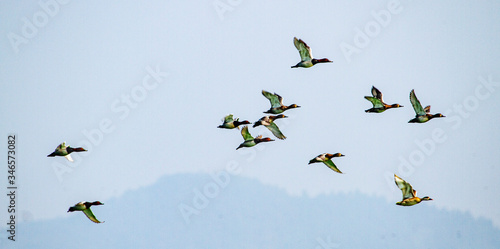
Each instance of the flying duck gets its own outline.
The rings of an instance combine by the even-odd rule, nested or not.
[[[416,114],[415,118],[409,120],[409,123],[424,123],[432,119],[433,118],[435,118],[446,117],[440,113],[434,114],[430,114],[430,110],[431,106],[429,105],[424,108],[422,108],[422,106],[416,96],[414,92],[414,90],[413,89],[410,93],[410,101]]]
[[[72,148],[72,147],[66,145],[65,142],[63,142],[55,149],[56,150],[47,156],[48,157],[63,156],[68,160],[71,162],[75,161],[71,158],[70,154],[73,152],[77,152],[88,151],[80,147],[76,148]]]
[[[93,201],[95,202],[80,202],[69,208],[70,209],[66,212],[82,211],[87,217],[88,218],[95,223],[104,223],[100,221],[94,216],[94,215],[91,210],[90,207],[94,205],[104,205],[104,204],[98,201]]]
[[[238,126],[244,124],[250,124],[250,122],[246,120],[242,121],[239,121],[239,118],[237,118],[233,120],[233,116],[234,115],[230,114],[226,116],[225,117],[223,120],[223,124],[218,126],[218,128],[233,129],[238,127],[239,128]]]
[[[426,196],[422,198],[417,197],[417,191],[413,189],[411,185],[407,182],[399,177],[395,174],[394,173],[394,177],[396,185],[401,189],[403,196],[403,197],[402,201],[396,203],[397,205],[406,206],[410,206],[415,205],[421,202],[422,201],[427,201],[434,200],[427,196]]]
[[[267,111],[263,113],[275,114],[279,114],[289,109],[301,107],[295,104],[294,104],[287,106],[283,105],[283,98],[279,95],[275,93],[273,94],[264,90],[262,90],[262,94],[269,100],[271,104],[271,108]]]
[[[323,153],[314,158],[309,161],[309,164],[320,162],[322,162],[331,169],[338,173],[342,173],[336,166],[331,159],[331,158],[336,157],[341,157],[346,156],[340,153],[337,153],[333,154]]]
[[[254,128],[260,125],[262,125],[269,129],[273,134],[275,136],[279,139],[286,139],[286,138],[281,132],[279,129],[279,128],[274,122],[274,120],[281,118],[286,118],[288,117],[283,114],[279,114],[281,115],[272,116],[270,115],[262,117],[259,121],[255,122],[253,126]]]
[[[257,136],[259,137],[253,138],[251,135],[248,130],[248,126],[244,126],[241,131],[242,137],[243,135],[244,142],[239,145],[236,149],[237,150],[243,147],[251,147],[256,145],[259,143],[264,142],[266,142],[275,141],[269,138],[262,138],[262,135]]]
[[[307,68],[311,67],[318,63],[320,63],[333,62],[326,58],[320,59],[314,59],[312,55],[311,48],[302,40],[295,37],[294,38],[294,44],[296,48],[299,52],[301,59],[301,61],[294,66],[291,66],[291,68],[296,68],[300,67]]]
[[[389,105],[384,102],[382,97],[383,97],[382,93],[375,87],[373,85],[371,90],[373,97],[369,96],[367,96],[363,97],[368,100],[372,103],[373,107],[369,109],[365,110],[365,112],[370,113],[381,113],[388,109],[395,108],[403,107],[402,105],[396,104]]]

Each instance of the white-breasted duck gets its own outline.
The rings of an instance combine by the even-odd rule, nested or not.
[[[410,101],[416,114],[415,118],[411,119],[408,123],[424,123],[434,118],[435,118],[446,117],[440,113],[434,114],[430,114],[430,110],[431,106],[429,105],[424,108],[422,106],[416,96],[414,92],[414,88],[410,93]]]
[[[237,150],[243,147],[251,147],[256,145],[259,143],[264,142],[266,142],[275,141],[271,139],[266,137],[267,138],[263,138],[262,135],[259,135],[259,136],[255,138],[250,134],[248,130],[248,126],[244,126],[241,131],[242,137],[243,135],[244,142],[239,145],[236,149]]]
[[[88,151],[83,148],[79,147],[77,148],[73,148],[69,146],[66,145],[65,142],[62,142],[55,150],[55,151],[48,155],[46,156],[49,157],[61,156],[65,157],[68,160],[72,162],[73,162],[73,160],[70,155],[73,152],[79,152]]]
[[[93,201],[95,202],[80,202],[69,208],[70,209],[66,212],[82,211],[87,217],[89,219],[93,222],[96,223],[104,223],[100,221],[99,221],[92,212],[90,208],[91,206],[98,205],[104,205],[104,204],[98,201]]]
[[[320,162],[324,163],[327,166],[331,169],[338,173],[342,173],[336,166],[331,159],[335,157],[341,157],[346,156],[340,153],[331,154],[327,153],[323,153],[314,158],[309,161],[309,164]]]
[[[281,118],[286,118],[288,117],[283,114],[282,114],[274,116],[270,115],[262,117],[261,119],[254,123],[253,127],[255,128],[256,127],[260,125],[262,125],[269,129],[273,134],[273,135],[279,139],[286,139],[286,138],[282,133],[279,128],[274,122],[274,120]]]
[[[317,59],[313,58],[312,54],[311,49],[304,41],[295,37],[294,38],[294,44],[296,48],[299,52],[301,59],[301,61],[294,66],[291,66],[291,68],[296,68],[300,67],[307,68],[311,67],[318,63],[322,63],[333,62],[326,58],[321,59]]]
[[[375,87],[373,85],[371,91],[373,96],[365,96],[364,98],[368,100],[372,103],[373,107],[369,109],[365,110],[365,112],[370,113],[381,113],[388,109],[395,108],[403,107],[402,105],[396,104],[388,105],[383,101],[383,97],[382,93]]]
[[[422,198],[417,197],[417,191],[413,189],[411,185],[407,182],[395,174],[394,175],[395,182],[399,189],[401,189],[403,197],[402,201],[396,203],[397,205],[406,206],[410,206],[415,205],[421,202],[422,201],[427,201],[434,200],[427,196],[426,196]]]
[[[268,111],[267,111],[263,113],[275,114],[279,114],[289,109],[297,108],[301,107],[295,104],[294,104],[287,106],[286,107],[283,103],[283,98],[279,95],[275,93],[273,94],[264,90],[262,90],[262,94],[270,101],[271,107]]]

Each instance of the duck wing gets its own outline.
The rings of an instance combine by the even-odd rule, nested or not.
[[[223,121],[224,123],[228,123],[233,122],[233,116],[234,115],[230,114],[226,116],[225,117]]]
[[[87,217],[89,219],[95,223],[102,223],[101,221],[97,220],[97,219],[92,212],[90,208],[88,208],[82,211]]]
[[[281,106],[282,98],[282,97],[276,94],[273,94],[264,90],[262,90],[262,94],[270,101],[271,105],[272,108],[276,108]]]
[[[74,161],[71,156],[72,155],[68,154],[64,156],[68,161],[73,162],[74,162]]]
[[[286,138],[279,129],[279,127],[273,122],[270,123],[270,124],[266,126],[273,134],[273,135],[279,139],[284,140],[282,139],[286,139]]]
[[[410,93],[410,101],[417,116],[422,116],[426,115],[426,113],[424,109],[417,98],[414,92],[414,90],[413,89]]]
[[[252,140],[254,139],[251,135],[248,130],[248,126],[244,126],[241,131],[241,133],[245,141]]]
[[[394,175],[396,185],[397,185],[399,189],[401,189],[403,196],[403,200],[415,197],[416,195],[416,190],[413,190],[412,186],[407,182],[401,178],[396,175]]]
[[[382,101],[383,103],[383,98],[382,100],[383,95],[382,94],[376,87],[372,86],[372,91],[371,89],[372,93],[373,97],[374,97]]]
[[[56,147],[55,151],[58,152],[66,152],[66,148],[69,147],[64,143],[66,142],[62,142],[61,144]]]
[[[323,163],[331,169],[338,173],[339,173],[343,174],[342,173],[336,166],[331,159],[326,159],[328,160],[324,160]]]
[[[297,39],[295,36],[294,38],[294,44],[296,48],[299,52],[301,59],[301,61],[307,61],[312,60],[312,53],[310,48],[305,42],[300,39]]]
[[[368,100],[372,103],[374,109],[375,108],[380,108],[384,107],[384,103],[379,99],[375,97],[365,96],[364,98]]]
[[[430,113],[430,110],[431,106],[429,105],[425,107],[424,110],[426,113]]]

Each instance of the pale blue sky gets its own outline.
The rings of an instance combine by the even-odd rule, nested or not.
[[[423,220],[427,211],[438,216],[460,214],[469,229],[480,223],[486,234],[498,234],[500,227],[499,168],[500,76],[497,61],[500,56],[500,3],[494,1],[475,3],[467,1],[355,1],[351,2],[319,1],[305,4],[301,2],[219,1],[78,2],[64,1],[47,7],[34,1],[0,3],[1,54],[0,59],[0,107],[5,118],[0,127],[2,136],[12,133],[18,134],[19,232],[26,231],[23,241],[36,235],[27,233],[58,233],[53,230],[35,230],[36,226],[63,224],[76,230],[65,230],[60,242],[45,243],[47,249],[75,238],[79,229],[112,229],[118,214],[158,216],[155,209],[145,214],[136,214],[143,204],[154,205],[156,197],[133,199],[132,194],[169,186],[163,182],[192,174],[206,176],[204,182],[186,181],[185,191],[160,203],[172,206],[169,216],[182,220],[185,231],[193,232],[207,224],[218,224],[207,215],[203,224],[186,224],[180,209],[183,204],[192,206],[196,191],[218,186],[209,174],[224,172],[233,165],[236,171],[230,182],[211,199],[215,202],[235,188],[241,195],[252,194],[251,203],[228,203],[236,213],[222,213],[228,223],[216,231],[241,232],[245,224],[236,211],[247,206],[276,215],[276,221],[283,227],[296,226],[308,230],[308,220],[321,220],[310,201],[300,209],[303,220],[292,219],[269,208],[275,199],[316,198],[339,201],[352,194],[360,198],[359,203],[345,203],[353,224],[362,224],[373,205],[383,210],[398,210],[409,221],[416,211]],[[286,105],[295,103],[303,107],[285,112],[290,119],[277,121],[287,139],[234,151],[243,140],[238,131],[217,129],[221,119],[229,113],[254,122],[269,108],[269,103],[261,94],[262,89],[281,94]],[[411,183],[421,196],[429,195],[435,200],[412,207],[395,206],[402,196],[391,178],[394,173]],[[291,69],[300,59],[292,41],[294,36],[304,39],[318,58],[327,57],[335,62],[306,69]],[[448,117],[423,124],[407,124],[415,116],[407,97],[413,88],[422,104]],[[368,95],[373,84],[381,90],[388,104],[399,103],[405,107],[378,114],[364,113],[372,105],[362,97]],[[93,224],[79,213],[65,213],[70,205],[87,200],[100,200],[106,204],[92,209],[105,224]],[[75,163],[69,163],[63,158],[46,158],[63,140],[74,147],[83,146],[90,151],[73,156]],[[347,156],[334,161],[345,174],[337,174],[321,164],[306,165],[310,159],[324,152],[340,152]],[[263,248],[267,240],[290,249],[277,233],[242,242],[248,248]],[[145,226],[132,221],[122,229],[156,230],[160,225]],[[200,240],[186,244],[186,248],[222,247]],[[28,242],[10,243],[2,231],[0,241],[8,245],[27,246]],[[405,224],[416,231],[427,230],[430,224]],[[343,248],[355,247],[349,238],[337,238]],[[6,187],[7,168],[0,169],[0,182]],[[438,232],[432,234],[418,233],[421,240],[439,237]],[[392,13],[383,26],[376,21],[384,13]],[[269,225],[265,218],[256,221],[255,230]],[[253,134],[271,134],[263,127],[249,130]],[[259,195],[253,188],[271,191],[277,196]],[[197,217],[204,217],[216,205],[207,205]],[[1,211],[0,220],[5,225],[7,212]],[[226,12],[218,12],[214,4],[228,8]],[[348,56],[341,48],[356,47]],[[372,242],[384,248],[390,248],[375,238]],[[146,236],[137,240],[177,239],[173,238],[150,238]],[[223,233],[214,233],[211,239],[220,240]],[[315,241],[324,234],[312,235],[308,240]],[[339,223],[334,229],[341,229],[347,224]],[[369,41],[356,40],[365,34]],[[244,187],[237,183],[251,179]],[[499,247],[498,240],[487,246]],[[387,233],[403,235],[396,229]],[[8,205],[2,197],[0,207]],[[95,248],[107,246],[96,242]]]

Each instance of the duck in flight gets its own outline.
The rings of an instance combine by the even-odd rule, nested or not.
[[[79,152],[88,151],[80,147],[76,148],[72,148],[72,147],[66,145],[65,142],[62,142],[55,150],[55,151],[48,155],[47,156],[47,157],[64,156],[68,161],[73,162],[74,160],[72,159],[70,154],[73,152]]]
[[[317,59],[313,58],[312,54],[311,49],[304,41],[295,37],[294,38],[294,44],[296,48],[299,52],[301,59],[301,61],[294,66],[291,66],[291,68],[296,68],[300,67],[307,68],[311,67],[318,63],[322,63],[333,62],[326,58],[321,59]]]
[[[239,121],[239,118],[233,119],[233,115],[231,114],[230,114],[226,116],[225,117],[223,120],[223,124],[218,126],[218,128],[233,129],[243,124],[251,124],[249,121],[245,120],[243,121]]]
[[[244,142],[239,145],[236,149],[237,150],[243,147],[252,147],[262,142],[266,142],[275,141],[271,139],[266,137],[267,138],[262,138],[262,135],[259,135],[259,136],[255,138],[250,134],[248,130],[248,126],[244,126],[241,131],[242,137],[243,135]]]
[[[274,116],[270,115],[262,117],[259,121],[255,122],[253,126],[254,128],[260,125],[262,125],[269,129],[273,134],[275,136],[279,139],[286,139],[286,138],[282,133],[279,128],[274,122],[274,120],[281,118],[286,118],[288,117],[283,114],[282,114]]]
[[[338,173],[342,174],[342,173],[336,166],[331,159],[335,157],[341,157],[346,156],[340,153],[331,154],[327,153],[323,153],[314,158],[309,161],[309,164],[320,162],[324,163],[327,166],[331,169]]]
[[[427,196],[426,196],[422,198],[417,197],[417,191],[413,189],[411,185],[407,182],[399,177],[395,174],[394,173],[394,177],[396,185],[401,189],[403,197],[402,201],[396,203],[397,205],[406,206],[410,206],[415,205],[421,202],[422,201],[427,201],[434,200]]]
[[[87,217],[89,219],[93,222],[96,223],[104,223],[100,221],[94,216],[94,215],[91,210],[90,207],[94,205],[102,205],[104,204],[98,201],[93,201],[95,202],[80,202],[69,208],[70,209],[66,212],[82,211]]]
[[[294,104],[287,106],[283,104],[283,98],[279,95],[275,93],[273,94],[264,90],[262,90],[262,94],[270,101],[271,107],[268,111],[267,111],[263,113],[275,114],[279,114],[289,109],[297,108],[301,107],[295,104]]]
[[[389,105],[384,102],[382,97],[384,96],[382,94],[376,87],[372,86],[372,90],[371,91],[373,96],[365,96],[364,98],[368,100],[372,103],[373,107],[369,109],[365,110],[365,112],[370,113],[381,113],[388,109],[395,108],[403,107],[402,105],[396,104]]]
[[[422,106],[416,96],[414,92],[414,90],[413,89],[410,93],[410,101],[416,114],[415,118],[411,119],[408,123],[424,123],[434,118],[435,118],[446,117],[440,113],[434,114],[430,114],[430,110],[431,106],[429,105],[424,108]]]

